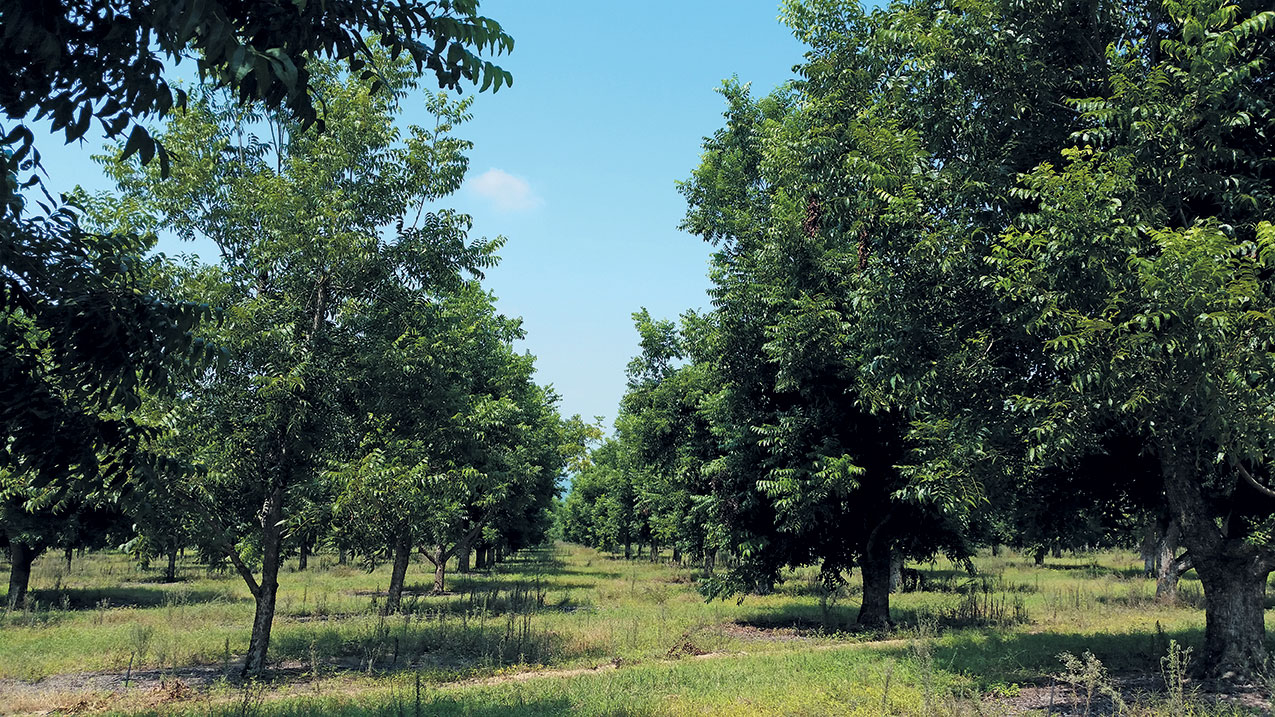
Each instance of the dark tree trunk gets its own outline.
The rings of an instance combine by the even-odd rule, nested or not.
[[[74,551],[73,547],[66,547],[64,553],[65,561],[66,565],[66,569],[68,572],[71,570]]]
[[[1050,553],[1053,558],[1057,559],[1062,557],[1062,549],[1059,544],[1055,543],[1051,548]]]
[[[167,556],[167,564],[164,576],[164,581],[170,583],[176,581],[176,570],[178,549],[174,546],[169,548]]]
[[[488,567],[487,563],[486,554],[487,547],[483,544],[479,544],[475,551],[475,570],[484,570]]]
[[[298,571],[304,571],[308,568],[309,546],[309,541],[308,536],[303,535],[300,540],[299,549]]]
[[[1001,554],[1001,545],[998,541],[991,544],[991,555],[994,557],[999,557]]]
[[[266,667],[270,637],[276,605],[282,539],[280,523],[282,512],[282,490],[277,488],[266,498],[261,511],[262,539],[262,568],[261,579],[255,595],[256,603],[251,636],[242,674],[246,677],[259,675]]]
[[[672,553],[672,561],[674,564],[681,565],[681,553],[679,548],[675,546]]]
[[[626,541],[624,545],[624,557],[626,560],[632,558],[632,546],[631,541]]]
[[[1155,552],[1156,584],[1156,599],[1164,602],[1173,603],[1177,601],[1177,589],[1181,571],[1177,557],[1180,530],[1177,521],[1169,520],[1164,530],[1160,533]]]
[[[871,540],[862,561],[861,570],[863,585],[863,595],[861,607],[857,620],[859,626],[872,629],[886,629],[890,627],[889,595],[890,591],[891,553],[888,543],[882,540]]]
[[[1275,555],[1268,549],[1223,531],[1191,468],[1193,461],[1181,459],[1170,450],[1160,452],[1165,490],[1173,521],[1177,524],[1180,538],[1201,581],[1204,593],[1206,618],[1205,643],[1195,664],[1200,676],[1242,681],[1254,679],[1265,667],[1268,657],[1265,642],[1264,597],[1266,580],[1275,562]]]
[[[470,545],[466,543],[459,549],[457,563],[457,571],[462,574],[468,574],[470,570],[471,555],[472,549]]]
[[[43,550],[29,545],[20,541],[11,541],[9,548],[11,563],[11,568],[8,592],[8,602],[10,609],[21,608],[24,604],[28,591],[32,564]]]
[[[1044,546],[1040,546],[1036,548],[1034,555],[1034,562],[1036,566],[1042,566],[1045,564],[1045,560],[1047,553],[1047,548]]]
[[[346,549],[343,545],[338,548],[338,565],[343,566],[347,564],[348,560],[348,554]]]
[[[388,589],[385,603],[382,609],[382,615],[389,615],[398,612],[401,602],[401,596],[405,581],[405,577],[410,560],[411,543],[407,535],[403,534],[398,537],[393,548],[393,560],[390,584]]]
[[[655,541],[651,541],[650,545],[649,560],[652,564],[658,561],[658,545]]]
[[[494,553],[493,564],[497,564],[503,562],[504,558],[504,550],[503,546],[498,544],[494,548]]]
[[[890,563],[889,588],[889,593],[897,593],[902,587],[902,575],[904,564],[903,556],[899,553],[895,553],[891,556]]]

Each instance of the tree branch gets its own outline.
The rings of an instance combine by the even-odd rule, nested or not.
[[[1236,467],[1241,476],[1255,489],[1268,497],[1275,498],[1275,491],[1259,483],[1241,463],[1237,463]]]

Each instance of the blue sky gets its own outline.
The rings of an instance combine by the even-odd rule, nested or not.
[[[707,246],[698,238],[676,231],[686,206],[674,185],[697,165],[702,138],[721,126],[723,104],[715,89],[734,74],[761,93],[788,79],[804,48],[778,20],[777,0],[714,0],[619,3],[576,0],[482,0],[482,13],[499,21],[515,39],[515,51],[498,62],[515,75],[514,87],[480,95],[474,104],[474,120],[456,133],[475,142],[468,182],[449,204],[474,216],[476,235],[507,237],[500,267],[488,273],[486,284],[498,297],[501,312],[523,317],[528,336],[523,346],[538,357],[538,381],[553,384],[562,396],[564,414],[603,415],[609,429],[624,386],[624,367],[638,348],[630,314],[645,305],[655,316],[672,317],[687,309],[707,307]],[[96,146],[64,147],[51,138],[40,141],[52,189],[65,189],[77,181],[92,189],[108,188],[97,167],[86,159]],[[199,248],[174,240],[160,248],[171,254]],[[410,109],[405,120],[424,122]]]

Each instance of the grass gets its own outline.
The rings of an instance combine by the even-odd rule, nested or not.
[[[922,567],[925,591],[892,596],[896,632],[885,636],[851,632],[860,589],[854,580],[839,594],[827,595],[810,570],[795,571],[772,595],[706,603],[695,590],[693,570],[644,560],[624,561],[572,545],[526,552],[490,572],[448,576],[449,595],[427,596],[433,574],[418,566],[410,574],[404,614],[383,619],[377,614],[390,566],[364,571],[319,556],[308,571],[283,574],[271,653],[281,675],[263,687],[242,686],[232,677],[248,641],[253,603],[239,578],[182,562],[178,584],[159,583],[159,570],[143,570],[116,552],[90,555],[66,566],[59,556],[45,556],[35,566],[30,604],[0,617],[0,713],[68,708],[136,713],[211,715],[407,715],[422,714],[726,714],[1000,714],[1019,692],[1049,683],[1064,670],[1058,655],[1091,653],[1114,675],[1158,675],[1170,641],[1198,647],[1204,630],[1200,588],[1192,573],[1182,582],[1179,605],[1156,604],[1153,585],[1130,553],[1107,553],[1051,560],[1043,569],[1020,555],[980,556],[975,578],[943,561]],[[104,696],[100,673],[148,674],[138,687]],[[557,670],[556,677],[523,680],[509,676],[532,670]],[[1157,698],[1150,714],[1189,714]],[[1192,714],[1231,714],[1236,708],[1223,704]]]

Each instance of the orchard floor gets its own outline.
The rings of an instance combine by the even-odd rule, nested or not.
[[[944,715],[1094,714],[1197,715],[1268,714],[1268,686],[1232,691],[1176,679],[1163,660],[1173,644],[1198,648],[1203,626],[1201,587],[1188,573],[1175,606],[1158,604],[1134,554],[1107,553],[1051,559],[1041,568],[1020,555],[980,556],[973,578],[945,561],[919,566],[924,590],[892,596],[894,631],[884,634],[854,632],[859,586],[854,579],[841,594],[826,595],[809,569],[793,573],[770,595],[707,603],[696,590],[697,571],[644,559],[626,561],[573,545],[522,553],[491,571],[448,575],[447,595],[428,595],[433,570],[413,565],[402,616],[378,617],[389,567],[336,566],[331,555],[312,558],[310,570],[284,572],[271,649],[273,670],[266,680],[245,683],[236,676],[254,608],[246,588],[235,573],[215,574],[183,562],[178,583],[162,584],[158,569],[142,570],[120,553],[98,553],[74,559],[69,568],[58,555],[37,562],[27,607],[0,615],[0,714],[405,715]],[[1078,658],[1069,668],[1059,657],[1062,652]]]

